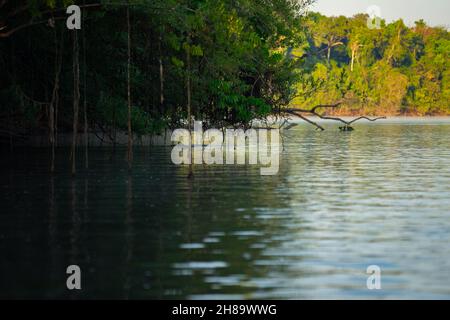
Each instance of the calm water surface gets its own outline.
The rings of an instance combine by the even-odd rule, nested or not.
[[[81,169],[75,179],[69,175],[68,150],[58,150],[57,174],[48,175],[48,151],[40,149],[16,150],[14,156],[2,151],[0,183],[0,297],[5,298],[237,298],[301,299],[368,298],[450,298],[450,119],[418,120],[394,119],[375,123],[358,123],[352,133],[340,133],[335,125],[326,124],[328,131],[319,132],[304,124],[287,131],[278,176],[261,177],[258,168],[251,166],[195,166],[195,180],[186,180],[187,169],[170,163],[170,147],[138,148],[136,152],[132,175],[127,174],[124,150],[91,150],[89,171]],[[66,266],[78,264],[82,271],[82,291],[70,293],[66,288]],[[380,265],[382,272],[382,290],[368,290],[366,268],[370,265]]]

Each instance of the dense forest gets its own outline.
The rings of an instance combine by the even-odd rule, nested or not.
[[[308,11],[314,0],[132,0],[89,1],[27,0],[0,0],[0,141],[8,142],[35,134],[47,134],[51,145],[56,145],[59,132],[104,132],[113,143],[118,132],[128,132],[130,146],[133,136],[160,133],[165,129],[186,126],[186,119],[200,119],[208,126],[248,126],[251,121],[282,112],[283,108],[294,105],[307,110],[318,104],[343,102],[334,112],[341,114],[394,115],[400,114],[431,115],[450,114],[450,77],[449,68],[450,36],[446,29],[428,26],[421,20],[413,27],[407,27],[401,20],[387,25],[383,21],[380,29],[368,29],[366,15],[328,18]],[[74,3],[82,7],[81,30],[68,30],[66,8]]]
[[[376,115],[450,115],[450,34],[446,29],[438,27],[429,27],[422,21],[417,21],[413,27],[407,27],[401,20],[388,24],[381,20],[380,28],[367,28],[367,15],[361,14],[351,18],[343,17],[326,17],[312,12],[305,21],[305,26],[308,42],[294,54],[307,57],[303,66],[304,76],[297,86],[298,92],[294,103],[305,107],[321,103],[331,103],[345,97],[345,102],[341,108],[335,110],[336,113],[347,114],[362,113]]]
[[[311,1],[268,0],[209,0],[103,1],[99,4],[77,1],[83,12],[81,30],[67,30],[65,7],[72,1],[7,1],[0,1],[0,67],[2,71],[0,94],[2,124],[17,134],[17,130],[72,130],[74,117],[79,117],[79,128],[87,127],[107,131],[113,138],[117,130],[128,130],[128,110],[131,109],[131,127],[135,134],[156,133],[166,128],[183,126],[189,114],[211,125],[244,125],[254,118],[266,117],[274,108],[287,105],[293,93],[292,89],[300,62],[294,59],[287,59],[281,48],[296,47],[302,43],[301,15]]]

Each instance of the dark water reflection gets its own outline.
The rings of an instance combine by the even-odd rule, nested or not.
[[[322,133],[304,125],[294,128],[287,133],[279,174],[271,177],[261,177],[258,168],[250,166],[196,166],[194,181],[186,180],[187,168],[171,165],[170,148],[160,147],[136,150],[134,168],[131,176],[126,172],[125,152],[118,150],[114,156],[110,150],[93,150],[90,155],[91,170],[81,170],[75,178],[70,177],[66,150],[58,150],[58,172],[54,176],[48,175],[48,152],[44,150],[17,150],[14,156],[3,153],[1,158],[0,271],[0,297],[21,298],[346,298],[450,298],[450,120],[441,119],[432,121],[389,121],[373,124],[359,124],[355,133],[339,133],[334,126]],[[82,268],[82,291],[73,293],[66,289],[66,266],[76,264]],[[382,291],[369,291],[366,287],[366,267],[375,264],[382,268]]]

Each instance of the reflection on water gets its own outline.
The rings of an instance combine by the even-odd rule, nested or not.
[[[125,153],[120,150],[111,156],[111,150],[93,150],[90,155],[91,168],[72,178],[69,174],[67,150],[59,150],[56,176],[48,175],[49,158],[45,150],[17,150],[14,156],[3,153],[1,158],[0,271],[0,297],[31,298],[295,298],[450,298],[450,120],[396,120],[358,125],[353,133],[339,133],[336,126],[329,124],[329,130],[320,133],[305,124],[287,131],[278,176],[262,176],[256,166],[195,166],[195,180],[186,180],[187,168],[171,164],[169,147],[152,147],[148,150],[136,150],[134,168],[130,176],[126,170]],[[66,266],[78,264],[82,271],[82,291],[70,293],[66,288]],[[369,291],[366,287],[366,267],[375,264],[382,268],[382,290]]]

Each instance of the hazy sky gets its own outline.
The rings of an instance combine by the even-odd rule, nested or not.
[[[389,22],[401,18],[409,25],[422,18],[429,24],[433,26],[440,25],[450,28],[450,0],[318,0],[311,10],[318,11],[328,16],[335,15],[340,15],[351,16],[357,13],[365,13],[370,5],[378,5],[381,9],[381,17]]]

